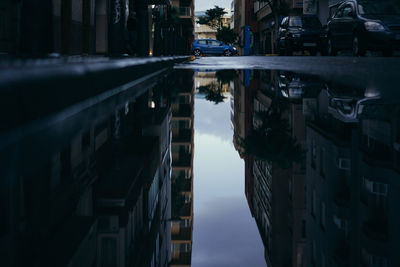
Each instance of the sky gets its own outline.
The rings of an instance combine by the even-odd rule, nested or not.
[[[192,267],[241,267],[245,266],[260,267],[265,267],[264,248],[255,221],[252,217],[245,197],[244,182],[244,163],[233,146],[233,131],[230,124],[230,112],[231,108],[229,98],[218,105],[196,96],[194,120],[195,133],[194,176],[194,210]]]
[[[214,7],[214,5],[225,8],[230,10],[231,2],[231,0],[195,0],[195,11],[204,11],[206,10]]]

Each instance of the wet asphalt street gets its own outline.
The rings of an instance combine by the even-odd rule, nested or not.
[[[270,56],[237,56],[233,57],[201,57],[186,63],[179,64],[174,67],[178,69],[212,70],[225,69],[269,69],[289,71],[319,76],[329,81],[342,82],[342,84],[366,87],[377,86],[381,88],[385,88],[385,92],[390,92],[390,97],[400,97],[400,92],[398,82],[400,75],[400,58],[396,57],[391,58],[379,57],[353,57],[349,56],[329,57],[321,57],[299,56],[288,57]]]

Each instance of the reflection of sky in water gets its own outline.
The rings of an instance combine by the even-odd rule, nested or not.
[[[209,267],[216,266],[242,267],[247,266],[265,266],[264,253],[264,248],[254,220],[251,215],[245,196],[244,187],[244,161],[240,159],[232,143],[233,133],[230,124],[230,102],[226,101],[217,105],[204,99],[196,98],[195,107],[195,145],[194,168],[194,224],[192,262],[193,267],[205,266]]]

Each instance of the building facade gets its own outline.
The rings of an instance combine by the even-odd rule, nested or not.
[[[33,56],[56,55],[69,55],[104,54],[114,56],[125,54],[145,56],[153,54],[154,47],[163,54],[183,54],[188,53],[193,36],[194,14],[194,1],[144,0],[49,0],[42,1],[34,0],[24,0],[18,1],[7,0],[0,2],[0,53],[11,55]],[[159,26],[153,37],[152,33],[153,23]],[[172,19],[175,15],[179,15],[179,22]],[[162,17],[156,12],[163,10]],[[181,41],[185,44],[180,47]],[[178,38],[180,42],[176,42]]]

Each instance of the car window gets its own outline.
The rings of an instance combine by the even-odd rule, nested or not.
[[[294,17],[290,17],[289,24],[290,27],[302,27],[302,22],[301,17],[297,17],[298,16]]]
[[[337,18],[341,18],[343,15],[343,11],[344,7],[340,7],[342,8],[339,8],[336,12],[334,17]]]
[[[290,17],[289,26],[294,27],[313,28],[318,28],[322,27],[322,25],[318,18],[314,16],[306,16],[300,17],[294,16],[296,17]]]
[[[202,45],[206,45],[206,40],[200,40],[199,39],[198,44]]]
[[[281,23],[282,27],[286,27],[287,25],[288,17],[285,17],[282,21]]]
[[[209,41],[209,45],[218,46],[220,45],[220,42],[214,40],[210,40],[212,41]]]
[[[314,16],[304,16],[306,17],[302,17],[302,24],[304,28],[321,28],[322,26],[322,25],[318,18]]]
[[[352,17],[348,14],[352,13],[353,9],[351,5],[346,5],[343,10],[343,14],[342,17]]]

